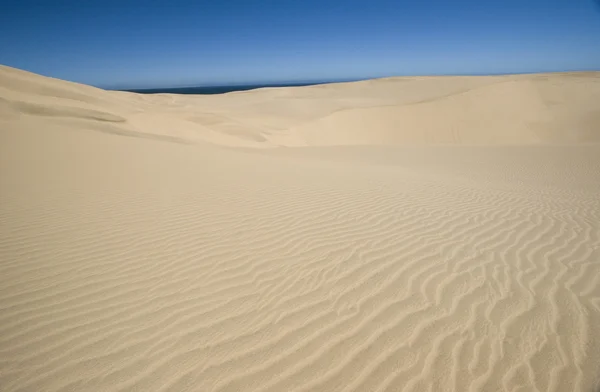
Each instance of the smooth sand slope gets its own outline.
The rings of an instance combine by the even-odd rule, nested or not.
[[[598,392],[600,386],[600,72],[511,76],[394,78],[310,87],[267,89],[214,96],[143,95],[105,91],[0,66],[0,392],[13,391],[327,391],[567,391]]]

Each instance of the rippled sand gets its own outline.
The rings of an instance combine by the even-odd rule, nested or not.
[[[267,89],[213,96],[141,95],[100,90],[0,66],[0,391],[435,391],[598,391],[600,382],[600,72],[489,77],[394,78],[321,86]]]

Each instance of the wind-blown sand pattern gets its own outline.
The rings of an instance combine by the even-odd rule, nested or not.
[[[600,382],[600,72],[511,76],[394,78],[310,87],[267,89],[214,96],[143,95],[105,91],[0,66],[0,391],[513,391],[599,391]]]

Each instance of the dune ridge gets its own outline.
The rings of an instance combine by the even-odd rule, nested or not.
[[[141,95],[107,91],[0,67],[0,390],[5,391],[472,391],[596,391],[600,386],[600,150],[598,135],[599,73],[463,77],[391,78],[335,85],[258,90],[214,96]]]
[[[600,72],[562,73],[477,77],[397,77],[358,82],[288,88],[269,88],[211,96],[179,96],[172,94],[139,95],[131,93],[106,91],[87,86],[50,79],[2,66],[0,70],[0,91],[4,91],[0,107],[7,117],[12,112],[122,122],[132,134],[162,136],[190,142],[204,142],[231,147],[259,148],[352,145],[507,145],[571,143],[600,143],[600,112]]]

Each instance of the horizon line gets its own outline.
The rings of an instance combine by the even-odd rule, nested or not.
[[[405,77],[423,77],[446,76],[499,76],[537,74],[557,73],[578,72],[600,72],[600,67],[593,69],[575,69],[536,71],[506,72],[482,73],[442,73],[420,74],[400,74],[337,79],[301,80],[282,80],[278,81],[241,83],[237,82],[229,83],[226,82],[218,84],[177,85],[165,86],[143,87],[109,87],[98,85],[96,87],[112,91],[132,91],[172,89],[235,87],[244,87],[257,86],[257,88],[264,87],[281,87],[299,85],[312,85],[353,82],[388,78]]]

